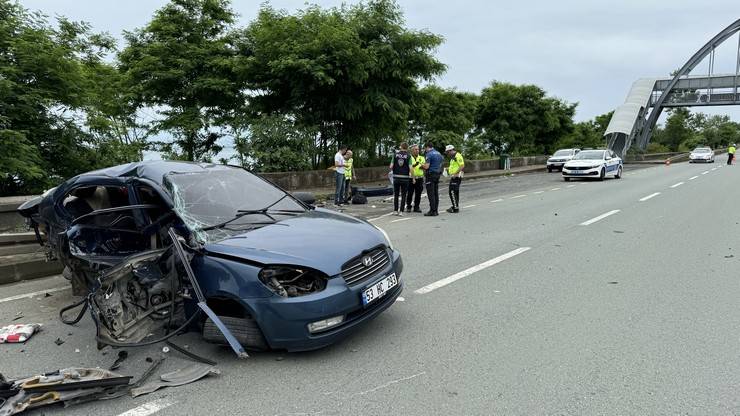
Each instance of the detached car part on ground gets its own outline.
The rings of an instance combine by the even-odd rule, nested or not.
[[[207,341],[230,344],[238,354],[244,355],[242,345],[250,349],[310,350],[324,347],[342,338],[392,305],[402,290],[402,259],[382,230],[363,220],[305,204],[267,181],[239,167],[178,162],[152,161],[128,164],[82,174],[19,207],[19,212],[29,219],[41,242],[40,233],[46,234],[49,255],[62,261],[75,294],[83,296],[97,327],[98,345],[131,346],[160,342],[173,333],[186,328],[200,330]]]

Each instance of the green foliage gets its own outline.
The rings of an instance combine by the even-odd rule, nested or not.
[[[298,124],[320,130],[320,149],[328,163],[337,143],[368,150],[368,158],[374,157],[377,150],[376,144],[389,138],[394,141],[406,136],[407,122],[413,105],[418,99],[418,82],[442,73],[444,66],[431,54],[442,41],[439,36],[423,31],[413,31],[406,28],[399,6],[393,0],[372,0],[366,3],[327,9],[311,6],[293,15],[263,5],[257,18],[245,29],[242,47],[245,56],[241,63],[240,74],[253,92],[250,102],[251,111],[258,113],[292,115]]]
[[[557,141],[554,148],[558,149],[565,148],[602,148],[606,146],[604,134],[614,112],[610,112],[596,117],[593,120],[576,123],[574,126],[573,132]]]
[[[89,33],[89,25],[59,18],[56,26],[50,25],[42,15],[28,12],[15,2],[0,0],[0,196],[22,193],[36,193],[80,172],[99,167],[94,138],[83,128],[86,111],[95,106],[90,100],[89,70],[100,64],[101,57],[110,50],[113,43],[109,36]]]
[[[212,127],[224,125],[243,104],[244,98],[240,92],[242,86],[234,70],[236,59],[235,33],[229,28],[236,18],[225,0],[173,0],[156,12],[152,20],[142,29],[125,34],[127,46],[119,55],[121,67],[136,107],[153,106],[162,109],[157,112],[162,117],[154,122],[152,133],[169,132],[174,136],[174,141],[157,143],[168,157],[190,160],[209,160],[222,149],[217,142],[224,133]]]
[[[248,166],[256,171],[265,172],[296,171],[312,169],[311,156],[313,151],[316,132],[302,129],[286,118],[279,116],[264,116],[254,122],[251,126],[251,135],[248,147],[248,155],[254,160]]]
[[[547,154],[555,150],[555,144],[573,131],[573,116],[575,112],[576,104],[570,104],[555,98],[547,97],[544,90],[534,85],[524,85],[518,86],[508,83],[494,82],[482,91],[476,115],[476,122],[482,138],[495,153],[508,152],[514,154]]]

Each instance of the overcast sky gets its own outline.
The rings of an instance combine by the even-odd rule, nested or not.
[[[740,17],[740,0],[689,1],[685,0],[506,0],[398,0],[410,28],[428,30],[446,38],[436,55],[448,66],[448,71],[437,82],[443,86],[478,92],[492,80],[537,84],[550,94],[579,104],[576,119],[583,120],[610,111],[623,102],[632,83],[639,77],[661,77],[680,67],[692,54],[719,31]],[[164,4],[165,0],[20,0],[24,6],[53,16],[57,14],[91,23],[96,31],[106,31],[120,38],[121,32],[146,25],[155,10]],[[714,72],[735,73],[736,36],[718,51]],[[246,24],[255,17],[261,1],[233,1],[233,7],[240,17],[240,24]],[[272,0],[272,6],[292,11],[305,7],[305,1]],[[719,107],[708,111],[714,114],[721,113],[740,115],[737,107]],[[340,5],[341,1],[318,0],[310,2],[326,7]],[[706,72],[706,65],[701,65],[697,71]]]

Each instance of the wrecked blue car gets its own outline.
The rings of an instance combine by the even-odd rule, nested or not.
[[[328,210],[314,207],[243,168],[223,165],[164,161],[133,163],[81,174],[20,207],[19,212],[27,218],[51,256],[64,264],[64,275],[71,281],[75,294],[82,296],[96,325],[98,346],[130,346],[156,343],[184,329],[199,329],[207,341],[231,345],[241,355],[244,349],[301,351],[321,348],[339,340],[392,305],[402,290],[402,260],[384,231],[363,220]]]

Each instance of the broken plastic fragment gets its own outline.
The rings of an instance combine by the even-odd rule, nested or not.
[[[38,332],[41,328],[41,324],[13,324],[15,325],[10,325],[0,328],[0,343],[21,343],[25,342],[32,337],[34,333]]]

